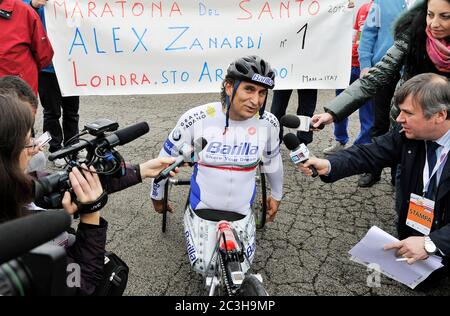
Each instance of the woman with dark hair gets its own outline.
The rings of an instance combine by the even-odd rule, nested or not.
[[[32,182],[24,175],[35,146],[31,134],[33,119],[30,108],[13,95],[0,95],[0,155],[0,223],[35,212],[37,208],[33,203],[33,189]],[[106,241],[107,223],[100,215],[99,210],[91,213],[81,214],[75,243],[66,249],[69,261],[73,261],[79,264],[81,269],[81,287],[76,289],[76,293],[82,295],[89,295],[94,293],[96,286],[102,278],[103,265]],[[98,175],[82,169],[82,174],[77,168],[73,168],[69,175],[70,182],[80,204],[85,205],[96,201],[102,195],[103,191]],[[70,214],[74,214],[78,210],[78,206],[72,201],[70,194],[66,192],[62,201],[63,208]],[[95,170],[91,166],[91,171]]]
[[[26,176],[22,167],[27,161],[28,150],[27,145],[27,141],[30,137],[30,132],[34,122],[30,108],[21,102],[17,97],[6,95],[0,95],[0,200],[0,206],[2,211],[0,213],[0,223],[9,220],[22,216],[23,206],[32,201],[32,189],[31,182]]]
[[[32,181],[25,174],[30,159],[35,152],[36,145],[31,137],[31,129],[33,125],[33,117],[30,107],[18,99],[16,95],[0,94],[0,223],[39,211],[46,211],[33,204],[34,194]],[[103,278],[103,269],[105,254],[107,223],[100,215],[98,204],[105,205],[103,189],[100,180],[93,167],[88,168],[82,163],[80,172],[75,166],[69,174],[69,178],[73,191],[76,195],[77,203],[73,202],[69,192],[65,192],[62,202],[63,209],[69,214],[80,213],[80,221],[76,235],[76,240],[71,246],[67,237],[63,240],[64,234],[58,237],[54,242],[66,247],[68,261],[78,263],[81,271],[79,288],[74,289],[78,295],[95,295],[96,287]],[[108,193],[118,191],[142,181],[142,179],[156,176],[165,168],[175,162],[175,158],[169,157],[150,160],[135,166],[127,166],[127,176],[107,182],[105,187]],[[171,174],[178,171],[178,167]]]
[[[335,121],[340,121],[354,112],[381,89],[394,79],[396,74],[402,70],[402,76],[397,85],[397,89],[407,80],[418,74],[430,72],[442,75],[449,78],[450,74],[450,0],[417,0],[417,2],[397,20],[394,31],[395,42],[380,62],[370,69],[366,76],[358,80],[332,101],[324,107],[326,112],[313,116],[314,128],[324,124],[329,124]],[[390,118],[392,127],[399,113],[398,105],[392,101],[391,105]]]

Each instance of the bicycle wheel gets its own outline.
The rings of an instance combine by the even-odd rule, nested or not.
[[[253,274],[247,274],[240,288],[239,295],[240,296],[268,296],[268,294],[263,285]]]
[[[256,178],[255,180],[256,184],[256,193],[255,198],[252,205],[252,209],[254,214],[256,227],[258,230],[264,227],[266,221],[267,207],[266,201],[267,199],[266,184],[266,180],[265,175],[262,171],[261,165],[258,166]]]

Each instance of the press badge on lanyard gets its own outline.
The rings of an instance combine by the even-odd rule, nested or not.
[[[406,223],[409,226],[425,235],[429,235],[432,226],[434,215],[434,208],[435,202],[431,200],[421,196],[411,193],[410,201]]]
[[[429,199],[411,192],[410,201],[406,223],[409,226],[425,235],[429,235],[433,223],[434,213],[435,201]],[[440,168],[443,167],[446,161],[450,147],[447,144],[444,148],[435,166],[432,171],[431,176],[429,173],[428,160],[426,160],[423,173],[423,191],[425,196],[430,184],[430,181]]]

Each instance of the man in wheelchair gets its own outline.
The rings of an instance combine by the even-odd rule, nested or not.
[[[178,156],[181,147],[192,144],[196,140],[203,137],[208,143],[199,154],[191,177],[189,203],[184,216],[184,230],[190,263],[196,271],[204,275],[213,267],[210,263],[217,241],[217,223],[221,220],[228,220],[242,242],[243,251],[248,260],[244,261],[243,270],[248,270],[254,256],[255,248],[255,221],[251,209],[256,193],[255,175],[257,168],[261,161],[272,191],[267,200],[267,220],[273,222],[282,197],[283,177],[283,168],[279,144],[279,122],[273,114],[264,111],[267,99],[268,90],[274,87],[274,72],[266,61],[256,56],[247,56],[238,59],[229,65],[226,76],[222,83],[221,92],[221,102],[211,103],[192,108],[183,114],[165,142],[159,156]],[[152,184],[151,195],[155,211],[159,213],[163,211],[163,195],[165,180]]]

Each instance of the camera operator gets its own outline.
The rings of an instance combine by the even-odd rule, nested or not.
[[[30,109],[14,95],[0,94],[0,156],[0,223],[33,213],[29,206],[34,200],[33,184],[25,172],[35,146],[31,137],[31,129],[33,125],[33,118]],[[68,263],[75,262],[80,266],[80,287],[75,290],[77,295],[90,295],[94,293],[96,286],[102,278],[106,239],[107,221],[100,217],[100,210],[106,202],[105,195],[100,180],[93,167],[88,170],[84,164],[81,169],[74,167],[69,174],[72,189],[77,198],[75,202],[69,192],[65,192],[62,201],[63,208],[71,215],[80,210],[80,221],[76,235],[76,241],[67,249]],[[139,168],[134,169],[139,179],[153,177],[175,160],[171,158],[164,160],[151,160],[141,164]],[[119,183],[116,189],[120,189],[123,183]],[[97,208],[99,201],[102,201],[101,206]]]
[[[32,183],[25,173],[34,145],[31,138],[31,131],[33,120],[30,109],[16,98],[8,95],[0,95],[0,137],[0,222],[8,221],[27,214],[27,204],[33,201]],[[100,217],[99,210],[92,213],[81,215],[75,243],[67,249],[68,261],[79,263],[81,270],[81,287],[77,290],[77,294],[88,295],[93,293],[96,285],[101,280],[106,240],[107,222]],[[103,190],[99,179],[97,175],[84,170],[81,172],[75,167],[69,176],[73,190],[78,200],[81,205],[95,202],[102,194]],[[72,201],[70,193],[66,192],[62,203],[65,210],[71,215],[78,210],[77,204]]]

